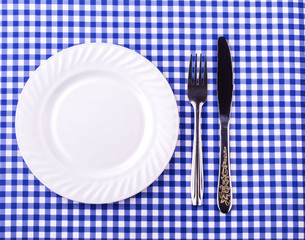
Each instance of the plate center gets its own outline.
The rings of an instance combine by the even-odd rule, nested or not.
[[[56,147],[57,151],[61,153],[60,160],[72,165],[79,167],[88,172],[111,169],[127,163],[128,164],[133,163],[130,159],[136,151],[142,140],[145,129],[144,109],[141,103],[141,97],[137,88],[130,85],[130,81],[112,73],[89,72],[80,74],[74,76],[68,80],[52,94],[54,99],[50,118],[51,130],[51,134]]]

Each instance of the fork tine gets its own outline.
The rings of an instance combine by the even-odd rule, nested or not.
[[[203,78],[204,82],[204,85],[206,88],[208,83],[206,82],[208,81],[207,76],[207,58],[205,54],[205,58],[204,73],[204,80]]]
[[[189,67],[188,80],[188,84],[192,84],[192,55],[191,53],[190,58]]]
[[[196,52],[195,59],[194,74],[194,83],[196,86],[197,82],[197,54]]]
[[[199,85],[203,84],[202,73],[202,54],[200,54],[200,61],[199,65],[200,63],[199,68],[199,77],[198,81]]]

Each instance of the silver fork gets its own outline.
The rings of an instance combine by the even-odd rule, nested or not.
[[[203,176],[203,161],[202,157],[201,124],[201,112],[203,104],[207,101],[207,66],[206,55],[205,57],[204,76],[202,79],[202,54],[200,54],[199,72],[199,76],[197,78],[197,53],[195,57],[194,75],[192,69],[192,54],[190,57],[189,69],[188,78],[188,98],[194,109],[195,115],[195,127],[193,143],[192,161],[191,182],[191,196],[193,205],[198,206],[203,204],[203,191],[204,187]]]

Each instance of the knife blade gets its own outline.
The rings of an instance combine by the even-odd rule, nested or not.
[[[220,152],[219,173],[217,195],[217,203],[219,210],[223,213],[227,213],[231,210],[232,204],[232,188],[230,172],[230,166],[229,143],[229,126],[231,106],[232,101],[233,89],[233,75],[232,62],[230,50],[227,40],[223,37],[219,37],[218,42],[218,54],[217,59],[218,63],[217,70],[217,89],[218,101],[220,124]]]

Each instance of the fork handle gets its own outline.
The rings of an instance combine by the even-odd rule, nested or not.
[[[217,199],[217,203],[219,210],[223,213],[228,213],[230,210],[232,206],[232,189],[231,180],[230,167],[229,146],[229,125],[223,125],[225,126],[221,126],[220,135],[220,140],[221,144],[220,153],[219,177],[218,182]]]
[[[194,133],[193,145],[192,160],[191,181],[191,193],[192,203],[194,206],[198,206],[203,204],[203,191],[204,187],[203,176],[203,161],[202,156],[201,125],[201,115],[202,103],[194,103],[193,105],[195,114]]]

